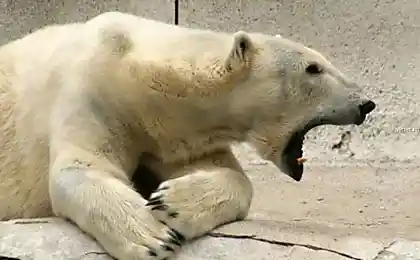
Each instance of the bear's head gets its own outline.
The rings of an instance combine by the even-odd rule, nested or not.
[[[363,123],[367,115],[375,109],[375,103],[362,95],[361,89],[334,66],[320,53],[308,47],[277,35],[273,36],[239,31],[233,35],[233,46],[226,61],[226,67],[232,71],[247,71],[244,80],[233,89],[230,101],[230,110],[239,113],[247,113],[252,117],[248,139],[262,157],[271,161],[282,171],[298,182],[302,179],[303,166],[298,159],[302,157],[302,147],[305,134],[316,126],[325,125],[359,125]]]

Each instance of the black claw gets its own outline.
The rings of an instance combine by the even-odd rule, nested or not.
[[[161,195],[159,196],[158,196],[149,200],[146,204],[146,206],[155,205],[163,204],[162,199],[162,195]]]
[[[171,244],[174,244],[180,247],[182,245],[180,241],[176,240],[177,239],[170,237],[172,238],[170,238],[166,241]]]
[[[171,239],[181,242],[181,243],[186,241],[186,240],[185,236],[180,233],[174,229],[171,229],[169,233],[169,234],[171,237]]]
[[[171,247],[167,245],[161,245],[162,248],[166,251],[174,252],[175,250]]]
[[[158,188],[155,192],[164,191],[162,190],[167,190],[170,188],[167,186],[162,187]]]
[[[175,218],[180,214],[176,212],[172,212],[167,215],[171,218]]]
[[[164,221],[160,220],[158,221],[164,225],[166,225],[168,224]]]
[[[166,205],[158,205],[151,208],[152,211],[157,210],[163,211],[168,210],[169,207]]]
[[[176,246],[181,246],[181,242],[174,233],[170,230],[171,231],[168,231],[169,236],[170,236],[168,240],[167,241],[168,243],[178,245]]]
[[[163,203],[163,201],[158,199],[156,200],[152,200],[147,202],[146,205],[147,206],[151,206],[162,205]]]
[[[156,257],[157,255],[158,254],[154,251],[149,249],[148,254],[151,256]]]
[[[172,229],[175,233],[180,241],[183,242],[187,241],[186,240],[186,237],[179,232],[173,229]]]

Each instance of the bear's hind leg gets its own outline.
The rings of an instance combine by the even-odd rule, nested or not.
[[[230,150],[224,150],[207,156],[191,165],[186,166],[174,173],[178,177],[167,180],[161,183],[156,191],[151,195],[149,200],[146,204],[156,218],[175,230],[183,234],[187,239],[191,239],[202,236],[217,227],[224,224],[245,218],[249,210],[253,192],[252,185],[250,181],[243,171],[236,159]]]

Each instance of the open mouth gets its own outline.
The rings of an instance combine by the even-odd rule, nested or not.
[[[303,156],[303,142],[305,138],[305,134],[315,127],[322,124],[320,121],[316,123],[312,123],[308,124],[303,128],[293,133],[281,155],[281,159],[282,171],[296,181],[300,181],[303,175],[304,167],[303,163],[307,160]]]
[[[360,105],[344,109],[331,111],[327,113],[324,112],[322,116],[318,116],[314,118],[305,125],[297,130],[292,134],[280,156],[279,169],[296,181],[300,181],[302,177],[304,169],[303,163],[305,162],[303,155],[303,142],[307,133],[314,128],[321,125],[360,125],[365,121],[366,117],[375,107],[375,103],[372,101],[368,101]]]

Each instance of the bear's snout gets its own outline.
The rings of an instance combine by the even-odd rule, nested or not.
[[[367,115],[373,111],[376,107],[376,105],[373,101],[369,100],[365,100],[360,104],[358,106],[358,110],[359,114],[356,118],[354,123],[357,125],[361,125],[365,120]]]
[[[360,105],[359,106],[360,113],[365,116],[371,112],[376,108],[376,104],[372,101],[370,100],[366,100],[368,101],[365,101]]]

